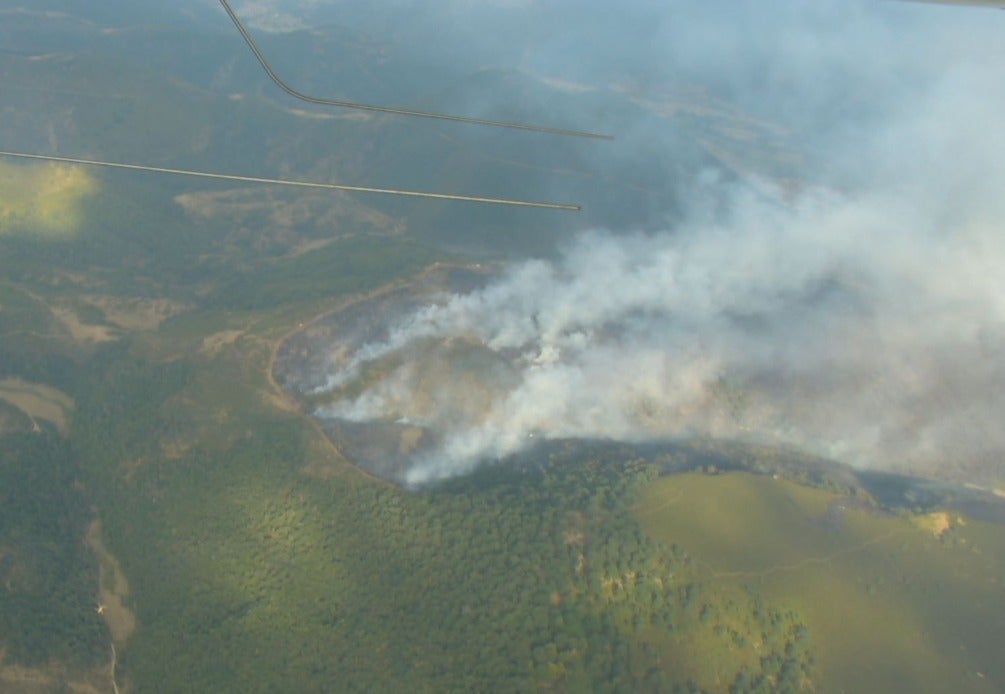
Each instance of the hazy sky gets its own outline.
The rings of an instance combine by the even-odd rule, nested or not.
[[[416,461],[411,479],[421,481],[469,470],[477,461],[517,450],[534,436],[607,436],[624,439],[707,434],[789,444],[860,465],[991,482],[1003,478],[1005,365],[1005,140],[1000,123],[1005,112],[1005,13],[988,10],[856,1],[758,2],[570,2],[549,2],[445,3],[455,30],[466,30],[492,18],[502,31],[525,25],[527,30],[505,47],[506,33],[480,43],[486,60],[507,58],[533,73],[611,90],[630,83],[635,96],[662,103],[692,90],[780,131],[805,154],[799,185],[724,176],[714,167],[695,167],[687,184],[694,192],[683,220],[643,229],[597,229],[570,240],[559,260],[518,263],[484,291],[451,299],[401,322],[389,343],[366,346],[347,362],[333,363],[334,373],[399,350],[407,359],[391,376],[352,402],[341,403],[328,413],[353,418],[405,418],[444,432],[443,448]],[[493,384],[490,405],[478,398],[467,413],[445,378],[440,409],[411,401],[429,338],[458,338],[483,341],[513,367],[512,377]],[[672,155],[674,118],[657,117],[639,123],[654,156]]]

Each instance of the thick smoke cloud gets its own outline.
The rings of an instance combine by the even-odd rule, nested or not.
[[[800,181],[783,183],[749,170],[738,179],[708,168],[693,171],[693,200],[682,223],[643,231],[597,230],[572,239],[557,260],[516,263],[482,291],[449,297],[394,324],[388,337],[333,359],[328,388],[339,388],[369,370],[382,375],[318,412],[321,416],[414,423],[437,433],[437,447],[417,454],[408,480],[417,483],[461,473],[543,437],[606,437],[631,440],[710,435],[789,445],[858,465],[994,484],[1005,476],[1005,208],[1005,140],[1000,123],[1005,111],[1005,21],[992,11],[842,1],[810,3],[741,2],[711,9],[702,3],[635,3],[634,12],[608,26],[584,19],[578,37],[625,47],[606,69],[646,77],[653,91],[672,79],[706,87],[740,111],[787,129],[806,154]],[[566,65],[564,77],[582,79],[599,57],[564,39],[559,47],[526,47],[522,59],[542,71]],[[563,3],[504,5],[511,11],[547,13]],[[634,21],[646,24],[644,48],[623,30]],[[660,147],[661,132],[650,124],[648,139]]]

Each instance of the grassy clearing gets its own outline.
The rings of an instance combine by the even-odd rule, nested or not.
[[[991,645],[1005,640],[1005,624],[999,614],[1005,591],[1000,579],[1005,568],[1005,550],[1000,527],[954,518],[946,526],[941,516],[916,519],[881,514],[858,500],[768,477],[735,473],[715,476],[691,474],[663,478],[647,489],[634,511],[650,535],[666,543],[681,543],[693,553],[706,579],[723,590],[751,587],[765,597],[793,607],[804,617],[813,639],[819,672],[816,688],[825,691],[953,691],[961,687],[992,691],[1005,680],[1005,670]]]

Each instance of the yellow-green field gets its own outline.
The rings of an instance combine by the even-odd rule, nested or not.
[[[700,568],[702,577],[718,590],[753,588],[758,594],[798,611],[806,621],[817,659],[815,691],[999,691],[1005,680],[999,649],[1005,638],[1005,622],[999,612],[1005,593],[1002,581],[1005,557],[1001,528],[948,513],[921,517],[892,516],[877,511],[866,501],[767,477],[734,472],[722,475],[685,474],[661,478],[647,488],[634,510],[647,532],[663,543],[684,546]]]
[[[27,165],[12,164],[0,161],[0,235],[22,232],[53,239],[70,238],[77,232],[83,220],[81,204],[86,197],[97,192],[98,184],[95,178],[83,168],[59,164]]]

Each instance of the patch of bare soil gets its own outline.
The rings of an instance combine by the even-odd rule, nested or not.
[[[200,353],[211,356],[216,354],[229,345],[233,344],[240,336],[244,334],[245,330],[227,330],[214,333],[207,336],[203,339],[200,349]]]
[[[97,519],[90,524],[86,537],[86,542],[99,559],[99,604],[97,608],[108,627],[114,643],[120,648],[124,647],[137,626],[135,615],[124,604],[129,595],[129,584],[116,558],[105,547],[101,538],[101,521]]]
[[[88,669],[72,668],[56,660],[40,667],[33,668],[5,663],[3,650],[0,648],[0,692],[7,694],[51,694],[67,692],[74,694],[104,694],[110,690],[108,667],[104,665]]]
[[[947,512],[941,511],[919,516],[915,516],[912,520],[916,526],[930,533],[936,538],[942,538],[945,534],[959,525],[965,524],[961,517],[954,518]]]
[[[85,324],[81,322],[78,315],[72,309],[50,306],[53,315],[68,332],[74,341],[88,343],[101,343],[114,341],[118,336],[115,330],[109,326]]]
[[[28,415],[36,428],[38,419],[53,422],[59,432],[65,435],[68,430],[69,418],[73,411],[75,404],[72,398],[63,392],[49,386],[33,383],[16,378],[0,379],[0,399],[4,400]]]
[[[125,330],[132,331],[147,331],[156,329],[165,320],[186,310],[187,306],[180,302],[168,299],[124,298],[100,295],[81,296],[82,300],[100,309],[108,321]]]

